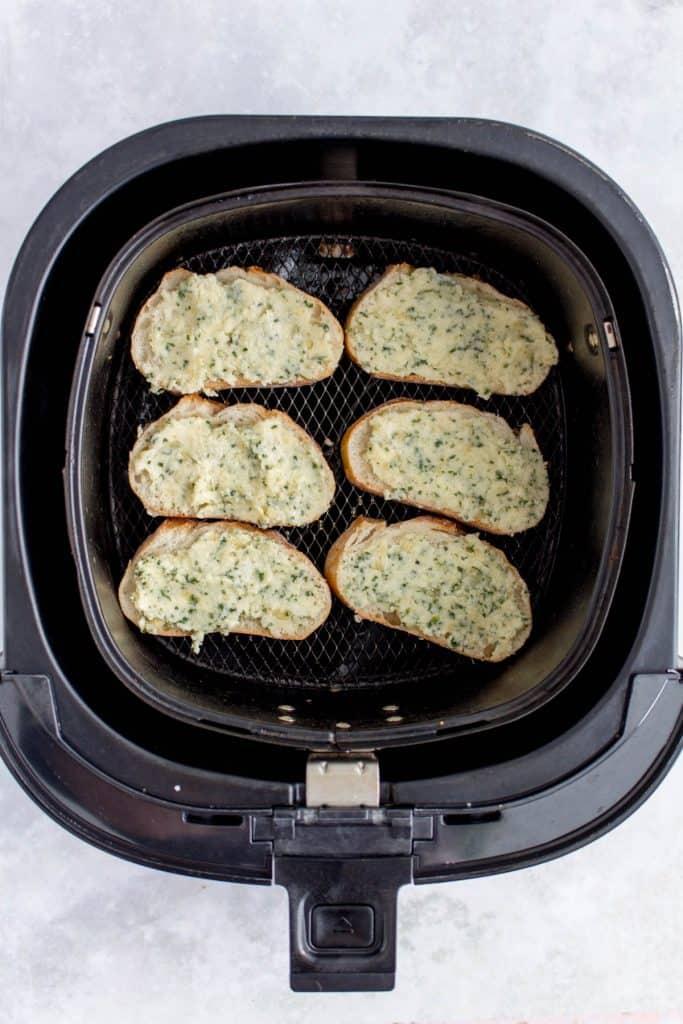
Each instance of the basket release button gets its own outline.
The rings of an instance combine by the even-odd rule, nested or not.
[[[311,916],[311,944],[317,949],[331,949],[368,948],[373,945],[375,934],[374,909],[367,905],[318,905],[313,908]]]

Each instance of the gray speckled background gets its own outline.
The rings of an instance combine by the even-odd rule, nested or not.
[[[295,996],[287,990],[286,898],[283,891],[204,883],[157,873],[118,861],[75,840],[38,811],[0,767],[0,1023],[5,1024],[65,1024],[256,1022],[451,1023],[492,1019],[623,1020],[622,1013],[645,1014],[629,1020],[665,1024],[683,1020],[683,976],[680,950],[683,840],[683,766],[678,766],[647,804],[615,832],[569,857],[521,873],[400,893],[399,983],[394,994]],[[458,3],[409,0],[233,3],[111,0],[0,0],[0,287],[32,218],[63,180],[96,152],[129,133],[167,119],[211,112],[467,115],[507,119],[554,135],[598,163],[630,193],[658,234],[680,281],[683,270],[683,6],[680,2],[596,0]]]

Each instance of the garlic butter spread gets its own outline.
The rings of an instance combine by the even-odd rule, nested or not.
[[[211,382],[225,382],[226,387],[246,382],[281,384],[301,379],[316,380],[329,374],[339,360],[329,335],[333,328],[317,302],[291,287],[266,287],[258,282],[238,277],[223,281],[213,274],[193,274],[169,289],[162,289],[157,295],[155,304],[141,314],[135,329],[143,333],[144,365],[140,368],[154,388],[181,392],[210,391]]]
[[[520,646],[530,625],[528,602],[519,596],[525,589],[519,577],[492,547],[473,535],[455,536],[436,532],[398,531],[388,528],[348,551],[340,567],[340,587],[352,606],[359,612],[380,612],[410,629],[447,643],[454,651],[494,660],[507,656]]]
[[[140,615],[140,628],[153,633],[156,627],[175,628],[192,635],[196,651],[206,634],[216,632],[224,634],[255,626],[274,637],[304,634],[316,625],[328,599],[326,585],[312,564],[273,539],[238,527],[227,530],[218,523],[195,532],[178,546],[142,553],[134,567],[134,587],[130,598]]]
[[[247,422],[197,415],[166,419],[133,451],[132,462],[135,476],[144,488],[146,505],[167,515],[236,519],[260,525],[302,525],[320,516],[327,509],[329,488],[329,470],[318,448],[279,415]]]
[[[365,456],[373,473],[386,489],[384,493],[387,498],[435,508],[464,521],[508,533],[524,530],[538,523],[544,514],[548,499],[548,476],[542,456],[529,433],[520,439],[504,420],[479,413],[475,410],[438,403],[426,403],[421,407],[387,407],[371,417],[369,435]]]
[[[557,349],[540,320],[528,307],[515,303],[498,293],[477,291],[477,282],[438,273],[430,268],[396,270],[362,299],[353,316],[349,337],[359,363],[369,372],[400,377],[415,376],[447,385],[472,389],[484,397],[494,394],[527,394],[538,388],[557,359]]]

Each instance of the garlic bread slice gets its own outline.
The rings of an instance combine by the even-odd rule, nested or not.
[[[141,430],[129,459],[129,483],[151,516],[234,519],[260,526],[300,526],[313,522],[324,514],[334,498],[335,486],[333,475],[318,444],[286,414],[253,403],[228,406],[196,395],[182,397],[170,411]]]
[[[207,523],[168,519],[140,547],[129,563],[119,588],[119,600],[124,614],[144,632],[164,636],[192,636],[194,651],[198,650],[206,635],[242,633],[284,640],[300,640],[306,638],[325,621],[332,606],[329,587],[314,565],[305,555],[274,531],[265,531],[240,523],[224,521]]]
[[[548,472],[532,429],[527,423],[516,433],[502,417],[456,402],[397,399],[369,411],[349,428],[342,441],[342,457],[346,475],[355,486],[383,497],[451,517],[491,533],[514,534],[537,525],[545,513],[549,496]]]
[[[352,306],[345,325],[345,343],[348,356],[370,374],[387,379],[421,382],[471,389],[486,398],[492,395],[529,395],[539,387],[558,360],[557,347],[538,316],[521,301],[505,296],[490,285],[471,277],[450,273],[440,273],[432,268],[399,264],[390,267]]]
[[[463,533],[455,523],[434,517],[422,516],[389,526],[384,521],[360,517],[334,542],[326,559],[325,574],[334,593],[360,617],[418,636],[462,655],[488,662],[499,662],[516,652],[527,641],[531,628],[531,612],[528,588],[502,551],[473,534]]]
[[[131,353],[134,363],[156,391],[166,390],[180,394],[203,392],[209,394],[232,387],[290,386],[308,384],[324,379],[334,372],[343,351],[343,328],[324,304],[278,276],[256,268],[228,267],[215,273],[195,274],[181,268],[168,272],[138,314],[132,334]]]

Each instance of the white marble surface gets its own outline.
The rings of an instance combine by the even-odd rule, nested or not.
[[[455,3],[411,0],[230,3],[114,0],[0,0],[0,287],[30,221],[66,176],[107,144],[155,122],[207,112],[469,115],[508,119],[554,135],[596,161],[628,190],[657,231],[679,280],[683,279],[683,170],[681,100],[683,93],[683,7],[680,2],[595,0]],[[593,1015],[648,1012],[650,1024],[683,1020],[683,977],[680,948],[683,766],[678,766],[646,805],[615,832],[577,853],[522,873],[404,891],[400,898],[399,982],[393,995],[297,996],[287,991],[286,906],[283,891],[209,884],[134,867],[83,845],[40,813],[0,768],[0,1021],[5,1024],[205,1023],[222,1020],[379,1024],[563,1018],[587,1022]]]

